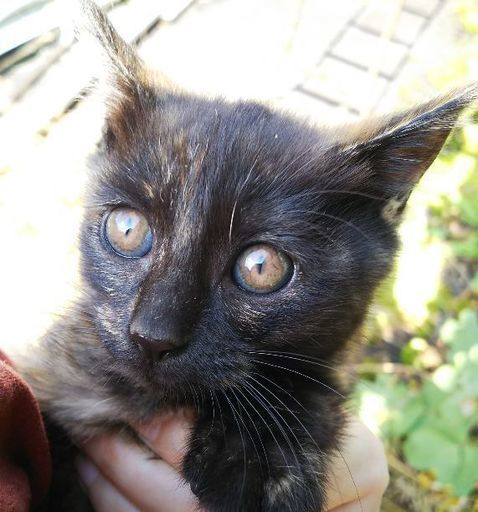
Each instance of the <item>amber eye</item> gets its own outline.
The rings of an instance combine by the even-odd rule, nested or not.
[[[104,235],[109,244],[115,252],[121,256],[131,258],[139,258],[147,254],[151,250],[153,238],[151,229],[145,217],[141,213],[134,209],[127,207],[119,207],[110,212],[107,216],[104,225]]]
[[[282,252],[277,250],[271,246],[264,244],[257,244],[246,249],[237,259],[233,269],[233,277],[238,285],[248,291],[256,293],[267,293],[275,291],[281,288],[291,279],[293,272],[293,264],[289,257]]]

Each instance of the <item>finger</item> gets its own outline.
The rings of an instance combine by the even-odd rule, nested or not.
[[[163,460],[151,458],[151,453],[131,442],[125,441],[119,436],[102,436],[87,443],[84,447],[84,451],[99,468],[103,474],[120,492],[126,498],[143,512],[191,512],[197,510],[197,501],[191,491],[189,486],[171,466]]]
[[[379,496],[380,500],[388,484],[388,469],[382,442],[362,423],[356,419],[352,419],[347,429],[347,437],[338,455],[334,458],[331,469],[332,475],[327,494],[327,502],[326,511],[347,503],[356,502],[366,497],[373,496]]]
[[[183,410],[169,415],[159,417],[149,422],[134,427],[140,437],[147,446],[175,469],[180,472],[182,465],[182,461],[187,449],[188,440],[193,424],[193,416],[191,411]]]
[[[135,507],[119,493],[117,489],[103,476],[95,465],[85,457],[79,456],[76,462],[76,466],[81,479],[87,491],[91,502],[96,512],[110,512],[114,510],[116,512],[139,512],[139,510]]]
[[[381,496],[365,496],[359,500],[355,500],[346,504],[344,504],[330,510],[328,512],[380,512],[381,502]]]

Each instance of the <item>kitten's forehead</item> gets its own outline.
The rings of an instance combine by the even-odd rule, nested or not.
[[[249,103],[230,104],[187,97],[172,97],[169,101],[151,105],[141,126],[132,127],[130,142],[104,158],[100,171],[103,183],[109,191],[135,206],[157,211],[164,218],[167,213],[168,223],[193,216],[198,222],[214,209],[216,223],[219,215],[257,199],[266,207],[268,202],[277,201],[281,191],[282,199],[298,187],[309,188],[317,178],[308,171],[320,160],[320,148],[325,145],[318,133],[270,111],[262,106]]]
[[[260,241],[278,246],[283,250],[315,259],[321,243],[304,245],[304,240],[319,240],[321,228],[317,229],[317,212],[326,211],[328,202],[339,197],[321,193],[325,188],[339,189],[331,177],[341,177],[337,154],[329,152],[330,142],[324,134],[280,114],[274,113],[263,106],[250,103],[231,104],[186,97],[171,97],[168,102],[153,102],[143,112],[144,118],[141,124],[131,126],[129,143],[113,151],[105,151],[99,162],[100,187],[96,187],[95,204],[123,204],[139,209],[150,221],[161,243],[158,265],[162,267],[169,261],[181,268],[196,268],[199,258],[221,266],[217,259],[233,255],[249,244]],[[333,220],[334,216],[320,216],[319,221]]]

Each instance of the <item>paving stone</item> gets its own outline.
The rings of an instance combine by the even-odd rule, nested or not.
[[[366,69],[376,69],[388,77],[393,77],[407,53],[408,48],[404,45],[390,41],[384,40],[377,36],[363,31],[355,27],[350,27],[332,50],[333,55],[354,63]]]
[[[454,2],[445,2],[429,22],[421,34],[396,78],[392,82],[388,91],[377,106],[377,112],[387,112],[398,107],[407,108],[429,98],[433,97],[468,81],[466,74],[470,70],[465,66],[459,70],[456,67],[456,63],[464,48],[460,39],[461,24],[458,18]],[[446,71],[453,67],[453,72]],[[440,79],[436,80],[437,75]]]
[[[315,95],[296,89],[283,97],[273,102],[274,107],[283,110],[294,113],[304,119],[308,119],[313,124],[320,126],[332,126],[349,122],[356,118],[358,114],[354,114],[345,106],[339,106],[335,103],[318,98]]]
[[[79,92],[89,83],[95,70],[94,56],[91,60],[90,55],[84,53],[89,49],[84,45],[73,44],[42,74],[34,81],[20,102],[8,103],[8,96],[0,95],[0,106],[5,109],[0,128],[8,133],[12,128],[16,134],[20,128],[24,133],[31,131],[35,132],[45,129],[51,120],[62,114],[65,108],[77,97]],[[147,32],[148,28],[158,19],[155,4],[151,3],[148,8],[137,9],[140,0],[126,4],[122,4],[112,11],[110,17],[121,35],[130,42]],[[90,66],[83,65],[90,60]]]
[[[2,81],[0,89],[0,114],[7,110],[11,103],[18,100],[41,75],[59,58],[66,48],[56,41],[49,46],[46,46],[40,49],[34,58],[25,59],[20,65],[17,64],[2,74]]]
[[[199,0],[172,24],[164,24],[150,35],[143,45],[142,56],[147,63],[159,69],[176,83],[189,90],[209,94],[218,94],[231,98],[244,97],[261,99],[279,96],[302,81],[305,73],[314,68],[340,34],[351,18],[357,17],[362,8],[362,0],[342,0],[333,2],[318,0],[221,0]]]
[[[392,30],[392,36],[395,40],[408,45],[412,45],[416,40],[427,19],[422,16],[402,10],[399,15]],[[356,22],[357,26],[368,30],[377,34],[381,34],[386,27],[394,13],[390,10],[391,3],[384,2],[380,4],[376,3],[369,5]]]
[[[420,14],[426,17],[430,16],[434,11],[439,3],[443,3],[443,0],[406,0],[404,4],[405,9],[409,9],[415,13]]]
[[[315,71],[302,86],[304,90],[319,97],[330,101],[339,105],[344,105],[352,109],[358,113],[366,113],[373,107],[383,94],[388,83],[388,81],[382,77],[374,76],[366,71],[359,69],[337,60],[332,57],[327,57],[318,67]]]

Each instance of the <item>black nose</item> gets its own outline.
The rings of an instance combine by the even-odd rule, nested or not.
[[[130,326],[130,335],[132,340],[136,343],[147,358],[154,361],[161,360],[182,348],[186,345],[185,335],[179,328],[180,322],[173,322],[171,318],[158,322],[153,323],[150,319],[137,315],[133,320]]]
[[[144,355],[149,359],[154,361],[163,359],[170,355],[170,353],[178,349],[182,346],[169,339],[153,339],[142,335],[138,333],[131,333],[131,336],[141,349]]]

